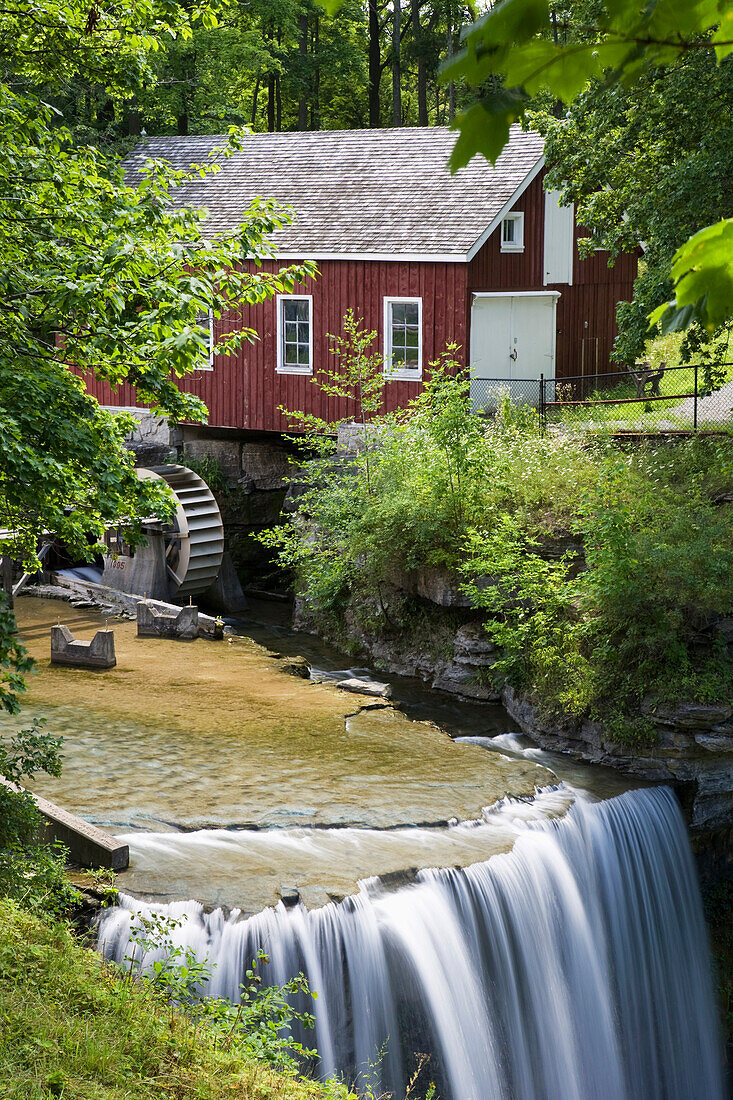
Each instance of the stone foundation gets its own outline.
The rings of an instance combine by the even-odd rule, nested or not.
[[[242,584],[262,587],[262,578],[274,572],[270,552],[251,536],[279,522],[292,473],[291,457],[294,453],[293,445],[275,434],[270,438],[255,437],[251,434],[212,432],[202,428],[186,427],[183,431],[180,459],[183,463],[189,462],[206,477],[206,463],[212,463],[220,478],[219,485],[212,476],[209,481],[220,509],[225,530],[225,548],[230,555],[234,569]]]

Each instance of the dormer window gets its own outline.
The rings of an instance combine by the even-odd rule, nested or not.
[[[524,249],[524,212],[511,212],[503,219],[501,227],[501,252],[522,252]]]

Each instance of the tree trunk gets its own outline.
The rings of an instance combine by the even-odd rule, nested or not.
[[[381,61],[380,26],[378,0],[368,0],[368,11],[369,19],[368,42],[369,94],[369,126],[377,129],[380,125],[380,84],[382,68]]]
[[[400,53],[401,19],[401,0],[393,0],[392,58],[393,125],[397,127],[401,126],[402,120]]]
[[[421,0],[412,0],[411,7],[413,40],[417,61],[417,87],[418,109],[418,125],[423,126],[428,126],[427,79],[425,59],[423,54],[422,31],[420,19]]]
[[[308,14],[304,12],[299,17],[299,57],[301,72],[302,87],[298,105],[298,130],[305,131],[308,127],[308,89],[306,81],[308,46]]]
[[[447,59],[449,63],[453,56],[454,29],[452,19],[452,5],[448,5],[447,28]],[[454,121],[456,106],[455,85],[452,80],[448,86],[448,121],[450,125]]]
[[[267,106],[267,126],[269,132],[274,132],[275,126],[275,72],[269,72],[267,78],[268,99]]]
[[[320,45],[320,21],[317,8],[314,17],[313,54],[314,61],[313,84],[313,101],[314,129],[319,131],[321,127],[320,104],[320,63],[319,59]]]
[[[12,609],[14,605],[13,594],[13,562],[11,557],[5,554],[2,558],[2,585],[6,598],[8,606]]]
[[[251,126],[254,130],[256,123],[257,112],[258,106],[258,100],[260,85],[260,73],[258,72],[254,89],[253,96],[251,118]]]

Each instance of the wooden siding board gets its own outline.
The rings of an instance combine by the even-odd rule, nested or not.
[[[598,338],[600,366],[605,370],[615,334],[615,303],[631,297],[638,257],[623,255],[611,270],[600,252],[582,262],[576,257],[574,286],[543,287],[544,194],[541,174],[526,190],[514,207],[525,211],[525,253],[500,253],[500,230],[494,233],[469,264],[408,261],[321,261],[318,276],[299,290],[313,295],[314,367],[323,371],[333,361],[327,334],[341,334],[344,313],[351,307],[367,328],[378,333],[373,350],[384,351],[383,300],[385,296],[420,296],[423,300],[423,369],[452,341],[460,345],[459,362],[466,363],[469,353],[471,292],[483,290],[560,290],[557,319],[557,376],[580,373],[583,337]],[[304,409],[331,421],[352,415],[354,405],[344,399],[327,398],[305,376],[276,374],[276,304],[275,299],[225,315],[217,324],[216,334],[234,330],[239,325],[255,328],[260,337],[252,344],[246,343],[230,356],[217,356],[214,372],[198,372],[183,381],[182,389],[200,396],[209,409],[211,426],[271,431],[286,431],[290,424],[277,408]],[[105,384],[88,378],[87,389],[105,405],[138,405],[133,388],[125,384],[115,393]],[[400,380],[386,385],[384,407],[388,412],[405,405],[419,392],[420,384]],[[262,271],[273,272],[279,266],[271,261],[262,264]]]

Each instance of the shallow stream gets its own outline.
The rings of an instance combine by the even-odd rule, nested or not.
[[[309,907],[352,892],[360,879],[435,866],[463,866],[510,848],[524,821],[563,815],[576,797],[605,798],[630,786],[614,772],[575,764],[560,755],[546,754],[517,735],[503,707],[462,704],[415,681],[393,679],[390,703],[337,690],[335,681],[370,671],[346,668],[343,657],[307,635],[293,634],[268,605],[257,606],[250,621],[231,624],[238,633],[219,643],[203,639],[187,642],[137,638],[135,623],[113,619],[118,667],[106,673],[50,666],[50,627],[61,620],[79,637],[88,638],[105,622],[101,615],[58,602],[27,597],[18,601],[17,613],[23,639],[37,662],[20,720],[42,716],[49,730],[64,737],[64,768],[61,778],[38,777],[33,790],[124,838],[131,848],[131,868],[120,877],[121,888],[152,901],[195,897],[208,905],[236,905],[251,913],[277,901],[283,887],[297,889]],[[284,672],[288,656],[304,656],[313,668],[311,681]]]

